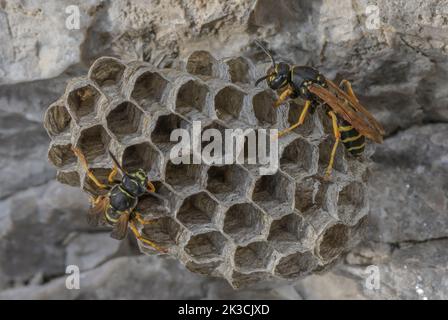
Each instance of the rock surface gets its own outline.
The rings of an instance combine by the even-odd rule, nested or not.
[[[85,198],[75,189],[53,182],[55,172],[46,161],[48,139],[40,124],[44,108],[59,96],[65,86],[64,79],[84,73],[88,64],[101,55],[115,55],[127,59],[140,58],[162,66],[176,65],[179,59],[198,49],[208,49],[219,58],[243,53],[255,60],[268,61],[251,42],[256,38],[266,40],[277,55],[291,61],[317,66],[330,77],[344,77],[352,80],[359,97],[385,125],[389,136],[373,157],[377,163],[372,170],[371,213],[372,227],[365,242],[329,273],[310,277],[293,286],[278,288],[282,298],[356,298],[447,299],[446,273],[447,175],[448,134],[445,124],[448,120],[447,59],[448,1],[377,0],[380,19],[378,27],[367,27],[371,17],[366,12],[367,0],[320,1],[269,0],[225,1],[163,1],[158,5],[144,1],[58,1],[51,4],[29,0],[19,5],[12,1],[0,1],[0,174],[0,297],[53,298],[57,297],[74,298],[79,294],[62,289],[65,281],[64,273],[70,242],[63,246],[64,239],[73,240],[72,249],[88,268],[100,263],[85,273],[93,276],[107,269],[109,275],[126,261],[136,269],[175,263],[146,257],[115,257],[134,254],[135,247],[106,251],[94,262],[89,257],[91,248],[77,249],[91,233],[82,218],[86,208]],[[233,292],[225,283],[187,273],[160,281],[156,291],[140,289],[132,273],[128,272],[117,284],[111,284],[108,291],[97,293],[98,297],[160,298],[167,297],[265,298],[267,293],[257,291]],[[379,291],[373,293],[365,289],[365,268],[372,264],[379,266],[382,281]],[[66,6],[79,3],[81,16],[80,30],[66,30]],[[103,280],[95,280],[84,295],[95,297],[94,286]],[[191,294],[185,287],[204,288]],[[154,274],[167,274],[158,267],[153,269]]]

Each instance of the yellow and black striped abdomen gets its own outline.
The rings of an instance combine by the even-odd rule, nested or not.
[[[341,135],[341,141],[344,145],[347,150],[354,156],[358,156],[362,154],[365,148],[365,137],[362,135],[346,121],[342,121],[344,122],[339,126],[339,130]]]

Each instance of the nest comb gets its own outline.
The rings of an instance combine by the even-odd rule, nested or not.
[[[102,57],[95,61],[86,76],[70,80],[63,96],[49,107],[43,121],[51,139],[48,157],[57,169],[57,180],[92,193],[101,193],[86,176],[71,149],[72,145],[80,148],[86,156],[90,168],[100,180],[105,181],[113,166],[107,150],[112,150],[127,171],[144,167],[160,194],[168,200],[165,204],[152,197],[142,197],[138,206],[138,211],[157,222],[140,229],[144,236],[169,250],[168,254],[178,259],[192,272],[225,278],[235,288],[262,283],[269,280],[288,281],[326,269],[354,244],[365,223],[368,210],[365,181],[366,164],[353,158],[339,146],[331,181],[327,182],[322,179],[332,146],[331,126],[319,110],[308,116],[305,124],[279,140],[279,169],[275,174],[261,176],[256,165],[241,164],[221,165],[189,164],[174,164],[169,157],[169,150],[175,144],[169,140],[172,129],[189,128],[194,120],[201,120],[203,130],[210,128],[221,130],[228,128],[286,128],[297,120],[302,105],[292,101],[276,109],[272,108],[277,95],[267,87],[253,87],[254,79],[264,74],[266,65],[255,65],[243,56],[217,60],[207,51],[195,51],[176,69],[158,69],[144,62],[125,62],[109,57]],[[138,243],[142,252],[150,255],[155,252],[143,243]]]

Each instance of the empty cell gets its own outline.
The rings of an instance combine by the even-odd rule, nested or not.
[[[274,104],[276,100],[275,96],[273,92],[269,90],[265,90],[256,94],[252,99],[252,104],[254,112],[260,126],[271,126],[277,123],[277,114],[275,109]]]
[[[280,160],[280,166],[282,170],[286,172],[290,175],[294,177],[305,175],[310,175],[314,173],[316,165],[317,159],[315,159],[315,155],[316,151],[315,147],[305,140],[306,139],[299,138],[294,140],[283,150]]]
[[[90,194],[103,194],[107,193],[107,190],[106,190],[99,188],[86,174],[83,184],[83,190],[87,191]],[[108,184],[108,177],[111,171],[111,169],[107,168],[92,168],[90,169],[95,176],[100,182],[104,184]]]
[[[230,76],[231,81],[234,83],[250,83],[250,66],[248,62],[243,58],[241,57],[237,57],[239,58],[234,58],[227,61],[226,64],[228,65],[228,69]]]
[[[214,231],[205,233],[192,236],[185,247],[185,252],[195,259],[199,260],[212,259],[220,257],[226,244],[226,239],[222,234],[217,231]]]
[[[235,252],[234,261],[236,267],[243,271],[249,271],[257,269],[264,269],[268,268],[272,256],[273,250],[268,243],[264,242],[255,242],[243,247],[238,247]]]
[[[294,185],[292,181],[291,181],[280,172],[279,171],[273,175],[265,175],[260,177],[256,182],[252,198],[258,205],[275,216],[279,216],[293,211],[293,199]]]
[[[45,115],[44,124],[50,136],[53,137],[63,133],[68,132],[70,125],[71,121],[71,117],[69,113],[65,107],[62,103],[57,103],[50,106]]]
[[[318,252],[320,256],[324,261],[328,261],[336,257],[344,251],[346,245],[348,240],[349,228],[342,224],[335,224],[327,229],[324,233],[320,240],[318,248]]]
[[[168,115],[163,115],[158,118],[155,125],[154,129],[151,134],[151,139],[157,146],[163,150],[169,148],[173,145],[179,143],[176,141],[171,141],[170,137],[173,130],[182,128],[186,129],[188,125],[188,122],[175,114],[166,114]]]
[[[224,166],[214,166],[210,167],[207,173],[207,189],[221,200],[225,198],[232,197],[239,195],[244,195],[245,191],[245,187],[249,178],[248,173],[244,169],[239,166],[235,165],[226,165]]]
[[[235,288],[249,287],[254,284],[258,283],[261,281],[267,281],[271,279],[269,278],[272,278],[271,274],[266,272],[258,272],[242,273],[237,271],[233,271],[231,280],[230,278],[229,280],[230,284]]]
[[[161,102],[162,97],[165,90],[169,82],[159,74],[155,72],[147,71],[138,77],[135,83],[131,96],[144,110],[148,110],[154,102]]]
[[[201,180],[201,166],[196,164],[175,164],[169,161],[166,167],[165,176],[165,181],[176,189],[182,189],[189,186],[199,185]]]
[[[214,105],[217,117],[224,121],[228,121],[232,119],[237,119],[239,116],[243,106],[244,97],[244,93],[231,85],[220,90],[216,95],[214,99]]]
[[[324,199],[325,194],[324,190],[326,189],[318,180],[311,178],[307,178],[296,184],[295,197],[295,208],[302,213],[304,213],[313,207],[322,207]]]
[[[272,222],[268,238],[269,241],[280,242],[292,242],[294,243],[299,241],[303,235],[301,230],[303,222],[302,218],[296,214],[290,214],[285,216],[278,220]]]
[[[118,105],[113,109],[109,113],[107,117],[107,124],[109,129],[120,141],[127,136],[138,134],[141,132],[140,124],[143,116],[143,112],[136,106],[130,102],[123,102]]]
[[[163,216],[167,216],[170,214],[169,203],[169,199],[163,195],[158,192],[160,192],[159,187],[156,182],[155,184],[157,196],[158,195],[165,199],[153,196],[150,194],[146,194],[140,197],[135,211],[140,213],[144,218],[148,220],[154,217],[158,218]]]
[[[160,152],[155,149],[150,143],[146,142],[142,142],[142,143],[131,145],[127,147],[124,151],[123,156],[123,160],[122,164],[124,169],[128,171],[135,171],[139,169],[144,169],[148,174],[152,176],[156,176],[160,174],[161,157]]]
[[[57,167],[60,168],[66,167],[74,164],[78,161],[75,155],[71,149],[73,145],[69,144],[52,144],[49,150],[48,155],[49,160]]]
[[[217,62],[216,60],[209,52],[201,50],[202,51],[196,51],[191,54],[188,59],[186,67],[187,72],[191,74],[207,76],[212,76],[213,72],[214,66]]]
[[[154,219],[154,223],[145,225],[142,231],[142,235],[149,240],[164,248],[167,248],[177,244],[177,238],[180,232],[180,226],[176,221],[169,217],[162,217],[155,220]]]
[[[365,188],[360,182],[354,182],[347,185],[339,192],[338,203],[338,215],[341,220],[346,223],[351,223],[357,216],[364,207],[365,193]]]
[[[205,192],[201,192],[190,196],[185,199],[182,204],[177,215],[178,220],[186,226],[188,227],[200,225],[207,225],[211,224],[218,208],[218,203],[214,200]]]
[[[77,171],[58,171],[56,175],[57,182],[58,181],[62,183],[70,186],[77,187],[81,186],[80,185],[80,179],[79,175]]]
[[[188,114],[191,110],[195,110],[199,112],[203,112],[206,101],[207,95],[209,91],[207,86],[198,81],[194,80],[189,80],[180,87],[177,93],[176,102],[176,111],[182,114]]]
[[[318,262],[311,252],[307,252],[303,253],[298,252],[281,258],[275,269],[275,273],[279,276],[287,279],[294,278],[305,275],[310,272],[317,267]]]
[[[94,81],[100,87],[105,88],[117,85],[120,83],[125,67],[122,63],[117,60],[113,58],[107,57],[97,59],[91,67],[89,73],[90,79]]]
[[[223,231],[237,242],[242,243],[262,234],[265,224],[265,220],[263,212],[251,204],[247,203],[236,204],[229,208],[225,215]]]
[[[193,272],[204,275],[209,275],[220,266],[221,262],[220,261],[216,261],[203,263],[197,263],[192,261],[188,261],[185,265],[187,269]]]
[[[222,89],[216,94],[215,99],[215,106],[216,116],[220,119],[224,121],[228,121],[233,119],[237,119],[240,115],[244,100],[244,93],[236,88],[230,86]]]
[[[91,85],[87,85],[71,91],[68,95],[67,100],[67,106],[75,116],[77,121],[84,117],[94,114],[96,109],[96,105],[101,94]]]
[[[109,146],[110,138],[105,129],[101,125],[97,125],[83,130],[77,143],[77,147],[81,149],[87,160],[90,162],[94,160],[99,157],[106,155]]]

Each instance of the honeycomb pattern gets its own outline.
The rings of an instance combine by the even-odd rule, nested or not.
[[[49,107],[45,116],[44,125],[51,139],[48,155],[50,161],[57,169],[57,181],[94,193],[102,192],[87,178],[70,147],[77,146],[83,151],[91,168],[100,181],[105,181],[112,168],[108,150],[113,152],[127,171],[143,167],[165,200],[143,195],[136,209],[155,223],[139,227],[144,236],[168,250],[168,254],[178,259],[192,272],[226,278],[235,289],[268,281],[289,281],[331,267],[340,255],[349,249],[363,229],[368,208],[365,184],[367,161],[355,160],[340,147],[331,182],[322,179],[333,141],[327,119],[318,111],[308,116],[304,125],[279,140],[279,169],[272,175],[260,176],[259,169],[263,164],[248,163],[247,151],[257,146],[259,135],[246,136],[243,164],[176,164],[169,159],[169,153],[176,142],[170,141],[170,133],[177,128],[190,128],[195,120],[201,120],[203,130],[214,129],[222,133],[227,128],[284,129],[296,121],[302,106],[301,101],[291,101],[278,108],[272,108],[277,95],[264,84],[255,89],[253,81],[264,73],[264,67],[256,66],[243,56],[219,60],[206,51],[195,51],[176,69],[157,69],[147,63],[135,61],[127,63],[114,58],[104,57],[95,61],[86,77],[76,78],[69,82],[63,96]],[[140,242],[141,252],[155,254],[152,248]],[[201,146],[205,152],[208,143],[203,142]]]

